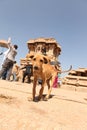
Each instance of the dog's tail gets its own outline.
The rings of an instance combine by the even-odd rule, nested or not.
[[[72,65],[69,66],[71,67],[67,70],[61,71],[61,73],[66,73],[70,71],[71,71],[72,67]]]

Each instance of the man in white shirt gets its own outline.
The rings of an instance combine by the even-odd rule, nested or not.
[[[10,50],[11,49],[7,49],[5,52],[1,52],[0,55],[4,55],[2,63],[3,66],[4,61],[7,57],[7,55]],[[2,76],[2,79],[6,79],[7,71],[5,71]]]
[[[11,70],[13,66],[13,65],[15,62],[15,57],[17,54],[17,50],[18,46],[16,45],[12,45],[9,39],[8,41],[8,47],[9,51],[7,50],[8,51],[5,56],[5,59],[2,65],[2,68],[0,72],[0,78],[3,77],[4,74],[8,72],[10,71],[8,70]],[[10,77],[10,72],[9,74],[8,78],[9,76],[8,81]]]

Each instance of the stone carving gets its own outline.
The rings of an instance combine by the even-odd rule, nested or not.
[[[36,38],[38,39],[34,39],[27,41],[28,48],[29,50],[29,54],[32,50],[33,53],[43,53],[51,57],[52,59],[50,60],[54,60],[57,59],[60,54],[61,50],[61,47],[60,46],[54,38]],[[32,46],[34,47],[31,47]]]
[[[0,47],[3,47],[8,48],[7,43],[9,42],[5,40],[0,40]]]
[[[61,47],[60,46],[54,38],[38,38],[36,39],[32,39],[28,41],[27,40],[27,44],[29,51],[29,52],[27,55],[26,53],[26,58],[23,58],[20,60],[20,64],[22,64],[27,60],[25,59],[29,57],[27,56],[31,54],[31,55],[36,53],[40,53],[46,55],[50,57],[51,61],[56,61],[54,60],[58,61],[58,56],[60,55],[61,51]]]
[[[66,77],[64,77],[62,81],[62,85],[72,86],[75,87],[73,86],[80,87],[87,87],[87,68],[80,68],[76,70],[71,70]],[[75,88],[75,90],[76,90],[76,89]]]

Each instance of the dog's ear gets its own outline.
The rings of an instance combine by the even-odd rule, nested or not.
[[[47,58],[43,57],[45,65],[46,63],[47,65],[48,61]]]
[[[46,64],[50,63],[50,57],[46,56],[43,56],[44,62]]]
[[[35,56],[32,54],[33,55],[28,54],[27,53],[26,58],[31,58],[31,59]]]
[[[33,59],[34,55],[31,55],[30,58]]]

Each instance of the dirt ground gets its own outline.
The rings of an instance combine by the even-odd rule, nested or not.
[[[52,97],[47,101],[43,101],[35,102],[27,100],[32,97],[32,84],[23,83],[17,82],[11,82],[0,80],[0,130],[86,130],[87,128],[87,92],[82,92],[74,91],[66,89],[60,88],[53,88],[52,93]],[[37,95],[40,88],[40,86],[37,86]],[[47,88],[45,88],[44,93],[45,95],[47,92]]]

